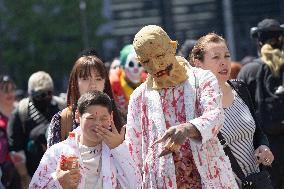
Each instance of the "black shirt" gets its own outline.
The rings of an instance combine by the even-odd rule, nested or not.
[[[33,174],[36,170],[42,157],[44,153],[43,149],[37,151],[33,151],[29,150],[30,140],[30,134],[33,129],[39,126],[32,118],[30,107],[30,105],[29,104],[27,118],[24,124],[21,123],[21,121],[19,113],[19,109],[18,107],[14,110],[8,123],[7,134],[8,132],[9,150],[12,151],[19,151],[24,150],[27,159],[26,160],[26,165],[30,176],[33,176]],[[40,112],[46,119],[49,123],[51,121],[52,117],[55,113],[59,111],[58,105],[56,104],[49,104],[46,108],[44,112],[40,111]]]

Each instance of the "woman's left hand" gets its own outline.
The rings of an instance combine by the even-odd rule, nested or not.
[[[111,131],[103,127],[97,127],[96,130],[98,135],[102,137],[103,141],[110,149],[114,149],[115,148],[121,144],[123,143],[125,136],[126,129],[125,126],[122,127],[120,133],[117,130],[114,124],[114,122],[112,119],[111,124]]]
[[[264,145],[262,145],[258,147],[255,151],[255,155],[257,158],[258,163],[261,163],[266,166],[271,166],[272,163],[274,159],[274,157],[272,153],[268,147]]]

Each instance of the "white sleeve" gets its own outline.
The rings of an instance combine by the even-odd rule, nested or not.
[[[43,188],[54,189],[63,189],[60,184],[56,177],[56,171],[58,159],[58,157],[56,157],[54,152],[54,148],[48,148],[41,160],[41,161],[36,171],[33,176],[29,186],[29,189],[39,189]]]
[[[214,75],[209,71],[205,71],[203,70],[197,73],[199,87],[197,89],[197,101],[196,103],[197,107],[198,117],[190,121],[199,131],[202,137],[202,143],[206,143],[210,139],[216,136],[223,124],[224,120],[224,114],[222,106],[222,96],[219,85],[218,86],[218,81]]]
[[[132,159],[130,154],[126,143],[125,142],[123,143],[117,147],[111,150],[111,153],[113,156],[114,165],[117,170],[117,179],[120,185],[123,189],[130,189],[128,188],[135,189],[141,189],[142,185],[142,177],[138,167]]]
[[[127,121],[125,138],[125,142],[128,146],[129,150],[131,156],[142,173],[143,164],[142,155],[142,131],[140,123],[141,111],[141,102],[142,96],[140,90],[141,92],[141,85],[138,90],[138,88],[131,94],[128,107]]]

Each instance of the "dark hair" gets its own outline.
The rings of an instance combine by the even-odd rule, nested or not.
[[[191,39],[187,39],[182,45],[179,51],[178,50],[178,55],[182,56],[183,57],[188,60],[190,59],[190,54],[196,42],[196,40]]]
[[[93,48],[87,48],[89,49],[85,49],[79,53],[78,58],[85,56],[98,56],[98,55],[97,51]]]
[[[283,33],[277,32],[272,32],[269,31],[265,32],[261,32],[258,37],[257,39],[258,43],[257,43],[259,51],[264,44],[268,44],[272,46],[273,49],[280,49],[280,50],[282,49],[282,45],[283,41],[281,40],[281,36],[283,36]]]
[[[9,89],[10,84],[12,86],[12,90],[15,90],[16,88],[16,86],[12,78],[8,75],[0,75],[0,90],[4,92],[9,92],[10,88]]]
[[[206,35],[198,39],[198,40],[194,46],[191,53],[190,58],[190,62],[194,63],[194,59],[198,59],[198,60],[202,61],[204,60],[205,48],[208,43],[218,43],[222,42],[226,43],[225,39],[218,35],[214,33],[210,33]]]
[[[67,94],[67,106],[74,110],[75,110],[77,106],[77,102],[80,97],[79,89],[78,84],[78,77],[87,77],[91,76],[91,72],[95,69],[98,73],[105,81],[104,91],[111,99],[114,99],[113,95],[112,90],[107,71],[103,63],[97,56],[93,55],[91,56],[84,56],[79,58],[75,63],[72,69],[70,74],[68,87]],[[119,131],[122,126],[122,121],[116,105],[113,100],[112,100],[112,104],[114,121],[115,125],[117,126]]]
[[[260,52],[262,46],[266,44],[267,44],[271,45],[274,50],[276,48],[282,50],[282,47],[284,35],[284,25],[280,25],[279,21],[275,19],[265,18],[257,24],[257,27],[252,27],[250,30],[251,37],[256,39],[258,51]]]
[[[79,112],[81,115],[85,113],[88,108],[93,105],[99,105],[107,108],[109,113],[113,112],[112,111],[112,104],[111,100],[108,95],[100,91],[92,91],[84,94],[79,98],[77,107]]]

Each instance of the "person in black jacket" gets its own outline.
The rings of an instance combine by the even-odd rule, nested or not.
[[[231,69],[230,60],[230,54],[224,39],[216,34],[210,33],[198,40],[192,51],[191,57],[191,61],[194,62],[195,66],[212,71],[217,78],[222,92],[223,94],[222,103],[225,115],[225,120],[224,125],[221,129],[221,132],[241,169],[245,176],[260,172],[259,163],[267,166],[271,165],[272,161],[274,160],[274,156],[270,150],[268,140],[266,136],[262,131],[256,119],[255,114],[248,90],[245,87],[244,83],[228,81]],[[238,184],[241,185],[241,181],[237,177]]]
[[[269,140],[272,151],[275,157],[272,167],[269,169],[275,189],[284,189],[284,152],[282,143],[284,139],[284,53],[283,55],[284,47],[284,25],[273,19],[265,19],[258,23],[257,27],[253,27],[251,30],[251,35],[257,42],[259,54],[259,58],[243,67],[237,78],[242,80],[249,85],[249,90],[252,95],[253,100],[255,104],[257,117],[259,118],[262,127]]]
[[[280,24],[277,20],[273,19],[266,19],[268,18],[264,19],[258,23],[257,27],[252,27],[250,31],[251,38],[253,38],[256,42],[259,57],[258,57],[247,63],[243,66],[237,77],[238,80],[242,80],[248,87],[253,102],[255,107],[255,99],[257,74],[259,69],[262,65],[264,63],[261,59],[260,57],[261,53],[261,49],[265,44],[269,44],[274,48],[278,49],[283,50],[283,45],[284,25],[280,25]]]
[[[36,170],[43,155],[46,149],[46,140],[45,136],[47,127],[53,115],[65,106],[65,102],[53,95],[54,86],[53,85],[53,81],[49,74],[43,71],[38,71],[31,75],[28,82],[28,91],[29,97],[21,100],[15,110],[13,111],[8,123],[7,132],[10,155],[13,162],[21,178],[22,188],[27,188],[30,180]]]

